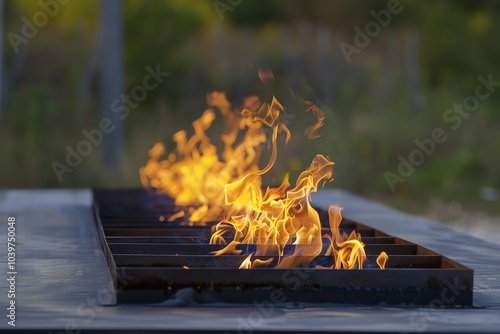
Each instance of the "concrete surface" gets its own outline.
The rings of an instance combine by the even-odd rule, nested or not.
[[[420,217],[405,214],[341,191],[325,190],[313,195],[313,203],[324,208],[333,203],[339,204],[345,208],[343,216],[426,247],[475,270],[474,297],[475,308],[462,309],[399,308],[333,305],[310,308],[276,307],[265,309],[254,306],[237,306],[169,307],[157,305],[130,305],[102,306],[98,303],[113,303],[111,280],[99,244],[91,210],[91,192],[87,190],[9,190],[0,192],[1,249],[0,294],[1,306],[0,329],[8,331],[13,328],[8,325],[7,310],[9,284],[6,279],[7,267],[7,217],[16,216],[16,329],[45,329],[53,333],[77,333],[92,329],[108,329],[127,330],[160,329],[175,332],[189,330],[252,333],[270,331],[405,332],[438,332],[461,333],[500,332],[500,246],[480,240]]]

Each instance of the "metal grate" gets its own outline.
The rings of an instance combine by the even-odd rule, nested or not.
[[[247,270],[237,268],[256,245],[240,245],[243,254],[235,255],[212,256],[210,252],[225,247],[221,245],[210,245],[211,227],[183,226],[181,218],[167,223],[169,217],[179,210],[168,196],[158,195],[142,190],[94,190],[94,199],[97,225],[110,270],[114,276],[118,302],[154,302],[163,301],[182,289],[191,288],[197,302],[217,302],[244,303],[269,300],[273,297],[280,302],[373,304],[408,305],[472,306],[473,271],[428,249],[344,218],[340,230],[349,233],[354,230],[361,234],[367,256],[363,270],[334,270],[314,269],[316,265],[328,266],[332,265],[332,258],[320,255],[312,261],[309,268],[280,269],[258,268]],[[381,250],[390,255],[385,270],[380,270],[374,261]],[[327,213],[318,209],[324,227],[328,226]]]

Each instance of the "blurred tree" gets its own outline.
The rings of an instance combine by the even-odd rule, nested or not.
[[[442,86],[455,87],[461,90],[460,94],[466,94],[475,83],[477,75],[484,72],[489,73],[492,69],[489,63],[480,50],[487,46],[484,39],[479,38],[470,27],[470,18],[475,14],[470,7],[459,6],[454,2],[448,1],[437,2],[431,11],[428,6],[418,3],[419,17],[418,22],[421,34],[420,61],[422,65],[422,72],[424,80],[434,89]]]
[[[287,17],[282,9],[282,4],[275,1],[242,1],[231,13],[227,15],[232,24],[242,26],[258,26],[273,21],[277,22],[282,21]]]
[[[112,107],[113,101],[119,98],[123,91],[123,69],[122,52],[123,54],[121,21],[122,13],[120,0],[101,0],[100,5],[100,12],[101,28],[100,32],[101,44],[100,82],[102,117],[111,121],[113,130],[111,132],[104,135],[104,162],[106,167],[119,170],[121,162],[123,147],[123,121],[118,113],[114,112]]]
[[[193,59],[196,55],[186,50],[186,42],[192,34],[203,27],[207,27],[210,22],[216,22],[216,14],[210,1],[189,1],[177,0],[155,1],[129,0],[124,3],[124,9],[125,65],[127,69],[125,87],[132,87],[142,81],[146,66],[154,67],[158,64],[162,70],[170,72],[172,78],[179,78],[186,77],[189,72],[195,68]],[[181,94],[182,88],[179,81],[168,80],[157,89],[148,93],[148,98],[144,104],[157,100],[149,97],[168,96],[171,102],[180,101],[184,98]]]
[[[0,0],[0,120],[2,115],[3,89],[4,85],[3,66],[3,52],[4,40],[3,36],[4,36],[3,30],[4,24],[4,18],[3,11],[4,7],[3,0]]]

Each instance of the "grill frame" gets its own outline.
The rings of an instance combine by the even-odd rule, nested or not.
[[[199,236],[197,231],[203,231],[205,240],[210,234],[206,228],[179,225],[180,218],[172,223],[158,221],[159,215],[171,214],[176,207],[168,196],[154,194],[142,189],[126,190],[94,190],[94,212],[96,225],[107,263],[113,278],[118,302],[123,303],[161,302],[172,297],[182,289],[191,288],[194,303],[226,302],[231,303],[249,303],[273,301],[273,295],[279,302],[308,303],[342,303],[368,305],[381,304],[407,306],[472,307],[473,270],[431,250],[403,239],[392,236],[345,218],[340,227],[347,227],[346,233],[353,229],[360,232],[367,247],[377,245],[378,252],[385,249],[389,256],[388,268],[384,271],[374,267],[375,258],[367,252],[372,267],[361,270],[329,270],[309,268],[276,269],[266,268],[257,268],[246,270],[219,267],[215,268],[206,267],[185,269],[181,266],[190,264],[188,260],[194,256],[200,258],[192,249],[196,248],[213,247],[200,243],[181,244],[177,241],[195,240]],[[179,247],[190,255],[179,251],[177,255],[153,254],[130,254],[116,253],[116,247],[128,247],[136,248],[169,249]],[[206,255],[200,263],[232,261],[239,264],[247,255],[229,255],[225,258]],[[417,258],[432,268],[404,268],[404,262],[409,257]],[[388,248],[413,250],[413,255],[396,255]],[[160,237],[148,235],[151,231],[166,234]],[[150,260],[154,267],[143,267]],[[401,268],[390,267],[399,261]],[[146,209],[147,216],[137,211]],[[323,220],[326,212],[319,210]],[[146,246],[136,241],[148,241]],[[127,218],[118,217],[125,214]]]

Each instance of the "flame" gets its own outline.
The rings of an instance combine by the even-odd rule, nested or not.
[[[274,74],[269,70],[265,70],[259,69],[258,71],[258,75],[261,81],[264,83],[267,81],[274,81],[275,79]]]
[[[159,158],[167,152],[162,143],[156,143],[148,153],[150,158],[146,165],[139,170],[142,184],[146,187],[154,187],[158,193],[166,193],[175,199],[175,205],[188,207],[190,224],[204,224],[209,221],[218,221],[222,217],[220,212],[224,210],[224,187],[228,184],[240,179],[245,175],[258,169],[258,163],[260,156],[259,146],[266,142],[266,136],[262,129],[262,122],[251,121],[231,111],[231,107],[224,94],[220,92],[213,92],[207,96],[207,104],[212,107],[218,109],[224,118],[225,130],[221,137],[224,146],[224,150],[219,157],[216,147],[210,141],[206,132],[216,117],[215,111],[211,109],[206,110],[201,117],[192,123],[194,134],[189,138],[187,132],[182,130],[173,135],[173,139],[176,144],[175,150],[169,154],[164,161]],[[241,114],[252,113],[260,103],[257,96],[247,100],[248,106],[242,109]],[[239,213],[239,207],[233,206],[231,214]],[[238,135],[244,131],[243,140],[237,141]]]
[[[241,264],[239,268],[240,269],[249,269],[257,267],[264,267],[269,265],[273,260],[273,258],[270,258],[266,260],[254,259],[254,261],[251,261],[252,255],[254,254],[250,253]]]
[[[287,143],[291,135],[287,127],[279,121],[279,114],[285,110],[274,97],[271,104],[262,106],[256,114],[245,116],[261,122],[272,129],[271,143],[272,147],[270,159],[267,165],[262,169],[248,173],[238,180],[225,186],[225,204],[231,213],[231,207],[244,208],[238,215],[228,215],[217,225],[211,242],[220,242],[220,236],[232,228],[234,235],[233,239],[225,248],[212,253],[216,255],[241,253],[235,246],[239,244],[254,244],[256,248],[254,255],[259,256],[278,255],[278,262],[275,268],[307,267],[311,261],[321,253],[323,247],[322,228],[318,213],[310,204],[310,193],[317,191],[320,182],[331,181],[334,163],[320,153],[314,158],[309,168],[300,174],[293,188],[289,189],[290,184],[287,174],[279,187],[268,187],[264,192],[261,186],[263,175],[268,172],[276,162],[277,154],[277,138],[279,133],[284,131]],[[340,208],[331,206],[329,212],[332,237],[331,256],[335,257],[335,269],[348,269],[361,268],[366,256],[360,236],[355,231],[348,237],[340,236],[339,227],[341,219]],[[314,136],[316,131],[323,124],[324,113],[316,106],[309,101],[310,110],[318,117],[318,123],[311,128],[309,136]],[[252,263],[250,254],[243,262],[239,268],[254,268],[257,264],[257,259]],[[293,254],[285,254],[285,246],[293,243]]]
[[[386,252],[382,251],[377,258],[376,261],[377,264],[381,270],[385,270],[385,268],[388,258],[388,254],[387,256]]]
[[[310,106],[308,107],[310,108],[305,111],[307,112],[311,111],[316,118],[317,118],[317,122],[313,125],[309,127],[305,130],[305,135],[310,139],[314,139],[319,137],[320,136],[316,133],[322,126],[324,122],[325,117],[325,113],[314,104],[309,101],[305,101],[303,102]]]
[[[251,267],[252,262],[251,261],[252,253],[250,253],[241,264],[239,267],[239,269],[250,269]]]
[[[329,207],[328,212],[330,227],[332,232],[331,247],[334,255],[335,261],[334,265],[335,269],[362,269],[362,265],[366,258],[366,254],[364,250],[364,244],[361,240],[361,235],[354,231],[352,231],[348,237],[345,234],[341,235],[339,229],[340,224],[342,220],[342,216],[341,214],[342,208],[334,205]]]
[[[268,187],[264,193],[259,185],[260,177],[270,165],[262,170],[249,174],[242,179],[226,186],[226,205],[247,205],[246,214],[229,217],[216,226],[216,231],[227,230],[228,225],[234,228],[234,237],[232,242],[223,249],[214,253],[215,255],[234,254],[236,243],[251,244],[256,244],[255,255],[261,256],[278,255],[280,259],[277,268],[286,267],[307,266],[312,259],[321,253],[322,247],[321,226],[319,215],[310,202],[310,193],[316,190],[320,181],[331,178],[334,163],[321,155],[317,155],[313,160],[310,167],[299,176],[295,187],[287,191],[288,185],[288,176],[285,177],[281,185],[274,188]],[[293,254],[284,254],[285,245],[291,244],[293,238],[295,238]],[[270,162],[274,163],[274,154]]]
[[[168,220],[170,222],[172,222],[178,218],[181,218],[185,216],[185,212],[184,211],[180,211],[170,216]],[[159,218],[163,217],[163,218],[159,220],[163,221],[165,220],[165,217],[163,215]]]
[[[286,124],[279,119],[285,108],[274,96],[270,102],[262,102],[255,95],[246,98],[241,108],[233,111],[223,92],[215,92],[207,95],[207,103],[210,107],[192,125],[195,134],[189,137],[186,131],[181,130],[172,137],[177,147],[162,160],[161,156],[167,153],[162,143],[155,144],[149,152],[150,160],[140,169],[141,181],[145,187],[153,187],[160,193],[166,193],[175,199],[175,205],[187,207],[170,218],[188,217],[190,224],[203,224],[213,221],[219,221],[212,229],[210,244],[226,245],[221,249],[211,253],[216,256],[227,254],[242,254],[242,250],[237,247],[241,244],[255,245],[255,251],[246,256],[239,268],[247,269],[274,264],[275,268],[309,267],[311,261],[323,251],[323,237],[330,242],[324,255],[332,257],[334,263],[329,269],[362,269],[366,256],[361,236],[353,230],[349,236],[340,233],[339,227],[342,219],[340,206],[329,206],[329,229],[325,234],[318,213],[311,204],[309,196],[325,183],[332,180],[334,163],[322,154],[316,155],[308,168],[299,175],[294,186],[290,188],[289,174],[285,175],[279,186],[263,188],[262,177],[272,169],[278,158],[278,138],[284,137],[285,145],[290,141],[291,133]],[[302,100],[317,120],[305,130],[305,135],[311,139],[319,137],[317,133],[324,123],[325,113],[312,102]],[[225,129],[221,136],[223,150],[219,152],[206,133],[216,118],[216,109],[223,117]],[[270,153],[267,163],[263,168],[259,167],[261,146],[267,142]],[[274,80],[273,73],[259,70],[261,81]]]

